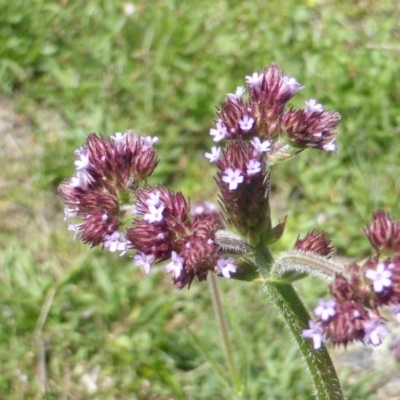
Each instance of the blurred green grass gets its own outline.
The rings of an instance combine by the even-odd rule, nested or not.
[[[309,151],[273,170],[274,219],[289,215],[286,233],[274,251],[291,247],[298,233],[304,234],[315,227],[328,231],[342,256],[366,255],[369,247],[360,230],[376,207],[390,208],[397,219],[400,215],[398,204],[399,183],[399,72],[400,4],[396,1],[305,1],[269,2],[156,0],[134,4],[134,13],[127,15],[127,3],[95,0],[88,1],[0,0],[0,88],[4,101],[19,111],[2,137],[0,212],[0,398],[149,399],[227,399],[233,396],[204,355],[210,353],[221,366],[225,362],[205,284],[194,284],[190,291],[176,292],[163,273],[144,277],[126,260],[88,249],[72,241],[62,220],[62,209],[55,196],[58,183],[73,172],[73,150],[81,145],[88,132],[110,134],[132,128],[143,134],[160,136],[157,148],[161,163],[153,182],[163,182],[191,197],[193,201],[217,196],[211,178],[213,172],[202,154],[212,145],[208,132],[215,118],[215,107],[233,90],[244,83],[245,76],[275,60],[288,74],[307,86],[292,102],[296,107],[311,97],[342,114],[338,156]],[[312,388],[295,347],[274,311],[266,304],[259,287],[221,281],[230,311],[234,338],[248,399],[312,399]],[[319,286],[305,282],[298,286],[309,305],[326,292],[322,282]],[[346,387],[351,399],[368,399],[371,395],[361,376],[358,382]]]

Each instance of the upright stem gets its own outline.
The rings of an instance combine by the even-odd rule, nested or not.
[[[316,350],[313,347],[312,341],[306,340],[302,337],[302,331],[307,328],[310,317],[306,309],[291,284],[281,284],[266,282],[264,287],[269,298],[281,313],[284,319],[291,331],[307,363],[313,381],[317,391],[317,398],[321,400],[343,400],[344,398],[336,372],[326,347]]]
[[[242,386],[239,374],[236,365],[233,351],[230,339],[229,338],[229,331],[228,326],[223,307],[219,288],[216,276],[214,274],[210,274],[210,290],[212,294],[212,297],[215,314],[217,318],[219,325],[222,341],[224,345],[226,356],[227,362],[230,370],[231,376],[235,389],[236,393],[240,395],[242,392]]]
[[[306,361],[313,381],[317,391],[317,398],[320,400],[343,400],[344,396],[334,367],[332,361],[326,348],[315,350],[311,341],[305,340],[302,336],[302,331],[307,328],[310,317],[308,312],[291,284],[285,283],[285,284],[273,282],[268,280],[268,273],[273,262],[269,249],[263,246],[257,246],[255,252],[257,263],[261,274],[264,278],[264,289],[269,299],[280,312],[292,333]]]

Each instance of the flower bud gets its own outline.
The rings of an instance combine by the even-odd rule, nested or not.
[[[364,230],[373,248],[378,252],[384,250],[395,252],[400,252],[400,222],[393,222],[391,218],[390,213],[386,213],[382,210],[379,210],[373,213],[371,224]]]
[[[297,238],[295,245],[295,249],[306,252],[312,252],[324,256],[328,255],[334,251],[334,246],[330,246],[331,242],[327,237],[326,232],[317,232],[314,230],[308,233],[304,239]]]

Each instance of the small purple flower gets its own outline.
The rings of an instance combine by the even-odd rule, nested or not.
[[[67,206],[65,206],[64,209],[64,221],[72,217],[73,217],[77,216],[77,210],[75,209],[73,209]]]
[[[90,165],[89,156],[85,151],[83,148],[77,150],[73,153],[76,154],[78,157],[79,155],[80,160],[76,160],[74,163],[78,171],[86,170]]]
[[[156,137],[146,136],[148,137],[143,137],[142,139],[144,146],[144,148],[152,148],[153,146],[159,139],[160,138]]]
[[[319,305],[316,309],[315,307],[314,313],[324,321],[328,321],[329,319],[335,315],[335,311],[336,301],[332,300],[329,300],[319,299]]]
[[[220,157],[221,152],[221,148],[214,146],[211,149],[211,153],[205,153],[205,157],[210,160],[210,163],[213,163],[217,161]]]
[[[151,265],[155,260],[155,259],[154,255],[150,254],[146,255],[146,254],[141,252],[134,255],[134,264],[139,267],[147,274],[151,271],[150,270]]]
[[[235,100],[239,100],[242,96],[246,90],[244,87],[240,86],[241,87],[237,87],[236,91],[233,95],[233,93],[229,93],[227,94],[228,98]]]
[[[178,252],[172,251],[171,256],[172,261],[165,266],[167,273],[171,273],[172,272],[174,273],[174,277],[177,278],[179,277],[183,268],[184,261],[185,260],[176,253]]]
[[[229,190],[234,190],[238,187],[239,183],[243,182],[244,178],[240,169],[236,169],[234,170],[231,168],[227,168],[225,171],[225,175],[222,176],[222,181],[229,184]]]
[[[255,120],[247,115],[246,115],[241,119],[239,121],[239,125],[242,130],[246,132],[250,131],[252,128]]]
[[[388,333],[387,329],[382,325],[380,319],[375,319],[377,320],[373,320],[365,321],[363,325],[364,325],[365,334],[364,338],[364,342],[368,344],[372,344],[373,346],[377,346],[381,344],[383,339]]]
[[[331,141],[323,145],[322,148],[324,151],[336,153],[337,151],[338,145],[337,147],[337,142],[336,138]]]
[[[261,163],[253,158],[246,163],[247,173],[249,175],[254,175],[260,172],[261,170]]]
[[[157,207],[158,206],[162,203],[160,199],[160,191],[157,191],[149,193],[149,197],[146,201],[146,203],[149,207],[150,206],[152,205]]]
[[[295,78],[284,75],[282,78],[284,86],[284,87],[290,91],[293,96],[298,90],[305,88],[303,87],[306,87],[297,82]]]
[[[324,111],[324,107],[321,104],[317,103],[315,99],[310,99],[310,100],[305,102],[306,108],[306,114],[309,116],[313,114],[314,112],[319,113]]]
[[[390,279],[392,275],[392,271],[385,269],[385,265],[383,262],[379,262],[375,270],[369,268],[365,273],[365,277],[373,281],[373,288],[376,293],[379,293],[383,291],[385,287],[390,287],[392,284],[392,280]]]
[[[269,152],[271,149],[271,141],[267,140],[263,142],[261,142],[260,138],[256,137],[254,137],[250,142],[251,144],[258,153],[267,152]]]
[[[80,227],[76,224],[69,224],[68,227],[68,231],[70,231],[74,232],[74,235],[73,240],[76,240],[77,235],[80,233]]]
[[[117,132],[116,131],[115,136],[110,135],[110,140],[116,144],[117,149],[122,149],[123,146],[126,141],[127,136],[127,132],[126,131],[123,135],[121,132]]]
[[[143,217],[144,220],[149,222],[150,223],[158,222],[162,221],[163,217],[162,213],[164,212],[165,207],[162,203],[159,207],[152,205],[149,206],[149,213],[144,214]]]
[[[220,258],[217,263],[217,272],[221,274],[226,278],[230,278],[231,277],[230,273],[234,273],[238,270],[236,266],[233,258],[229,258],[225,259],[224,258]]]
[[[321,326],[317,323],[316,324],[313,320],[309,320],[309,328],[311,329],[307,329],[303,330],[302,334],[303,338],[309,338],[313,340],[313,345],[314,349],[320,349],[325,341],[325,339],[323,335],[323,330]]]
[[[251,76],[246,76],[245,79],[246,83],[251,86],[256,87],[258,87],[261,83],[264,76],[263,74],[259,74],[258,72],[254,72]]]
[[[107,247],[111,253],[112,252],[121,251],[121,256],[125,254],[128,249],[128,244],[126,239],[123,234],[122,234],[118,231],[116,231],[111,234],[106,234],[104,238],[103,245],[106,249]]]
[[[221,122],[223,121],[218,120],[216,124],[216,129],[210,129],[210,135],[215,137],[212,139],[217,142],[225,138],[227,133],[227,129],[225,125]]]
[[[196,216],[194,215],[214,214],[219,214],[219,210],[218,206],[214,203],[210,201],[203,201],[205,202],[198,203],[192,206],[191,211],[191,215]]]
[[[75,188],[78,187],[84,190],[86,190],[88,186],[88,185],[91,181],[91,178],[87,171],[78,171],[76,175],[72,177],[70,183],[71,187]]]

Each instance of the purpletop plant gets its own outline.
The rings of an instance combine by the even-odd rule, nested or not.
[[[329,339],[335,346],[356,340],[375,346],[380,344],[386,333],[378,308],[388,305],[400,320],[400,222],[394,223],[389,214],[379,211],[375,213],[371,224],[365,231],[375,253],[363,263],[353,263],[346,269],[329,257],[334,249],[325,233],[312,230],[304,239],[298,238],[293,249],[273,258],[268,247],[283,235],[286,219],[272,226],[269,198],[272,165],[292,158],[307,148],[336,153],[336,130],[340,117],[337,112],[327,111],[314,99],[307,100],[303,109],[288,108],[288,102],[303,86],[294,79],[283,74],[275,63],[261,71],[245,77],[247,87],[239,86],[234,93],[229,93],[218,109],[214,127],[209,132],[216,144],[204,156],[217,167],[215,181],[219,189],[219,203],[223,214],[212,203],[206,202],[192,207],[183,194],[164,187],[146,184],[159,163],[153,146],[159,138],[143,137],[133,131],[118,133],[108,139],[95,134],[89,134],[85,145],[76,151],[76,174],[60,185],[59,192],[65,204],[65,219],[74,221],[68,228],[85,243],[123,254],[132,254],[134,263],[148,274],[155,263],[165,262],[165,269],[178,289],[191,285],[194,280],[205,281],[210,273],[225,278],[261,282],[268,297],[282,314],[305,356],[320,399],[343,399],[335,370],[324,345]],[[313,322],[290,283],[311,274],[318,276],[330,283],[331,300],[320,300],[315,312],[317,320]],[[234,361],[225,342],[230,364]],[[234,366],[230,365],[234,376]]]

